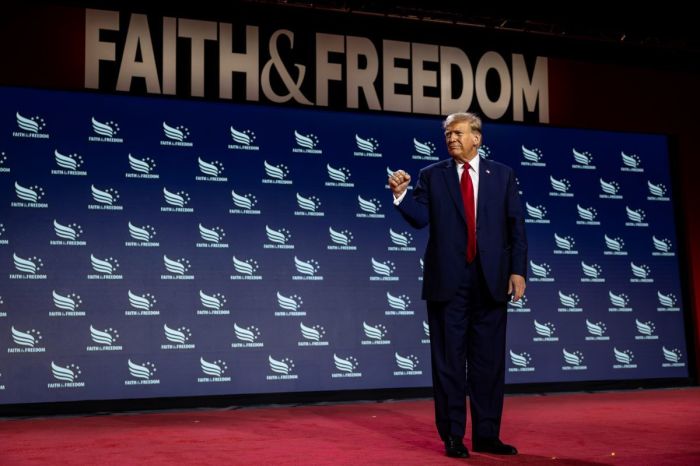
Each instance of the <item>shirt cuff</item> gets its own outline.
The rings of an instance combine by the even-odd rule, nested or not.
[[[406,190],[397,198],[395,197],[393,201],[393,203],[396,207],[397,206],[401,203],[405,196],[407,192],[407,190]]]

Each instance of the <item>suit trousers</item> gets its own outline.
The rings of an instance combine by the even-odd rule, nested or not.
[[[507,303],[493,300],[486,285],[478,256],[470,265],[466,263],[458,290],[450,301],[427,301],[431,351],[432,373],[435,407],[435,415],[437,430],[443,440],[448,436],[464,438],[466,426],[466,397],[469,397],[472,422],[472,440],[490,439],[499,437],[504,394]]]

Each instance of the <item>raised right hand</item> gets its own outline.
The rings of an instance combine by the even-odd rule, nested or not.
[[[393,194],[395,198],[400,197],[406,190],[410,184],[411,178],[409,174],[402,170],[396,170],[388,179],[388,183]]]

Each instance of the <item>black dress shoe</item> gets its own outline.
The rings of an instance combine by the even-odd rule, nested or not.
[[[494,439],[485,439],[477,440],[473,441],[473,450],[477,452],[482,452],[495,454],[502,455],[515,455],[518,453],[517,449],[513,446],[503,443],[500,439],[496,438]]]
[[[444,441],[446,454],[448,457],[463,458],[469,458],[469,453],[461,438],[455,437],[450,436]]]

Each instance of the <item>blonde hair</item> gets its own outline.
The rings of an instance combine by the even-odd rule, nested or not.
[[[472,132],[477,132],[482,135],[482,123],[480,117],[473,113],[467,112],[457,112],[459,113],[454,113],[447,116],[443,123],[443,130],[454,123],[463,122],[467,121]]]

